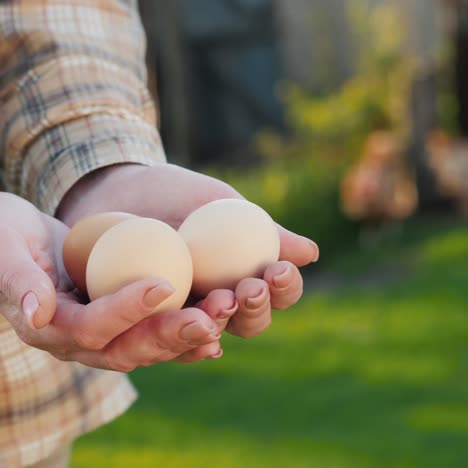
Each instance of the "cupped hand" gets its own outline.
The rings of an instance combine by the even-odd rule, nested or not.
[[[96,171],[81,180],[68,192],[58,210],[57,216],[67,224],[72,225],[81,218],[94,213],[106,211],[123,211],[142,216],[155,218],[165,222],[177,229],[192,211],[209,202],[225,198],[244,198],[237,191],[222,181],[170,164],[161,164],[151,167],[129,164],[120,164]],[[238,310],[227,320],[222,323],[230,333],[243,337],[257,336],[271,324],[271,309],[286,309],[296,303],[302,295],[303,287],[303,280],[298,268],[318,259],[319,251],[317,246],[313,241],[293,233],[278,225],[281,247],[279,261],[267,267],[263,278],[245,278],[236,286],[235,297]],[[222,308],[216,293],[211,302],[216,309]]]
[[[2,193],[0,199],[0,313],[7,319],[18,335],[26,344],[47,351],[59,359],[77,361],[89,366],[126,372],[140,366],[146,366],[169,360],[192,362],[202,359],[219,357],[222,353],[219,340],[224,318],[220,319],[220,314],[232,315],[236,308],[233,293],[228,291],[212,293],[197,307],[151,316],[153,309],[173,293],[173,289],[166,281],[156,278],[149,278],[130,285],[111,296],[107,296],[87,304],[72,285],[64,269],[61,254],[62,245],[68,229],[63,223],[38,211],[34,206],[22,199],[13,195]]]

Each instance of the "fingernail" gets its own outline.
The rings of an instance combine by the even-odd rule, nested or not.
[[[23,300],[22,304],[22,308],[25,315],[30,326],[35,329],[37,328],[34,323],[34,317],[36,313],[39,308],[39,302],[37,297],[35,293],[31,291],[27,293]]]
[[[223,354],[223,350],[221,347],[217,353],[210,356],[205,359],[216,359],[220,358]]]
[[[232,316],[235,311],[237,310],[238,306],[238,304],[236,300],[234,300],[233,306],[227,309],[223,309],[217,314],[216,318],[221,319],[226,319]]]
[[[317,262],[320,254],[318,245],[313,241],[310,239],[306,237],[302,236],[309,244],[314,251],[314,254],[311,260],[311,262]]]
[[[214,341],[220,338],[219,330],[215,327],[208,327],[198,322],[192,322],[183,327],[179,334],[180,338],[192,345],[197,345],[201,340],[205,341],[210,338]]]
[[[282,288],[287,287],[289,283],[291,278],[291,269],[288,265],[283,272],[277,274],[277,275],[273,276],[272,281],[275,287],[278,288]]]
[[[175,292],[174,288],[168,284],[160,284],[147,291],[143,298],[143,301],[146,307],[151,308],[157,307],[162,301],[166,299],[170,296]]]
[[[264,286],[259,293],[255,296],[251,297],[246,300],[246,307],[250,309],[256,309],[262,305],[265,299],[266,293],[266,289]]]

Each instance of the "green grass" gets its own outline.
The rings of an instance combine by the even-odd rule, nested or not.
[[[115,422],[79,440],[74,447],[73,468],[114,467],[226,467],[411,468],[468,467],[468,227],[450,227],[428,230],[426,225],[412,240],[409,247],[386,251],[382,259],[397,259],[406,269],[401,279],[371,290],[362,290],[354,283],[331,292],[316,293],[305,298],[292,310],[275,313],[274,325],[263,336],[247,341],[227,336],[224,340],[225,356],[220,360],[185,366],[167,364],[135,371],[132,377],[142,396],[129,412]],[[350,263],[359,264],[357,252]]]

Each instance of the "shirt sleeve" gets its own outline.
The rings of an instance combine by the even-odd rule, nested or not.
[[[154,105],[146,85],[145,53],[146,43],[135,0],[13,0],[0,2],[0,161],[4,185],[10,191],[28,199],[45,212],[53,214],[64,195],[79,178],[96,169],[113,164],[128,162],[153,165],[166,161],[158,130]]]

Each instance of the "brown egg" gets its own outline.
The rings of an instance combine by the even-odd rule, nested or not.
[[[108,229],[97,241],[89,256],[86,274],[86,280],[89,297],[93,300],[105,295],[111,294],[135,281],[151,277],[158,277],[167,280],[175,289],[175,293],[160,304],[153,312],[160,312],[178,310],[184,305],[191,289],[193,272],[191,256],[187,246],[179,234],[172,228],[163,222],[152,219],[136,217],[122,222]]]
[[[136,217],[130,213],[116,212],[105,212],[92,215],[81,220],[72,227],[67,236],[64,242],[63,249],[63,257],[64,265],[70,277],[76,286],[83,292],[87,293],[86,280],[86,269],[89,256],[97,240],[111,227],[121,222]]]
[[[280,248],[279,232],[271,217],[260,207],[244,200],[234,199],[223,199],[209,203],[194,211],[179,228],[179,232],[189,247],[192,258],[194,272],[192,289],[195,294],[205,296],[212,290],[221,288],[234,289],[241,279],[251,277],[262,277],[267,265],[278,261]]]

